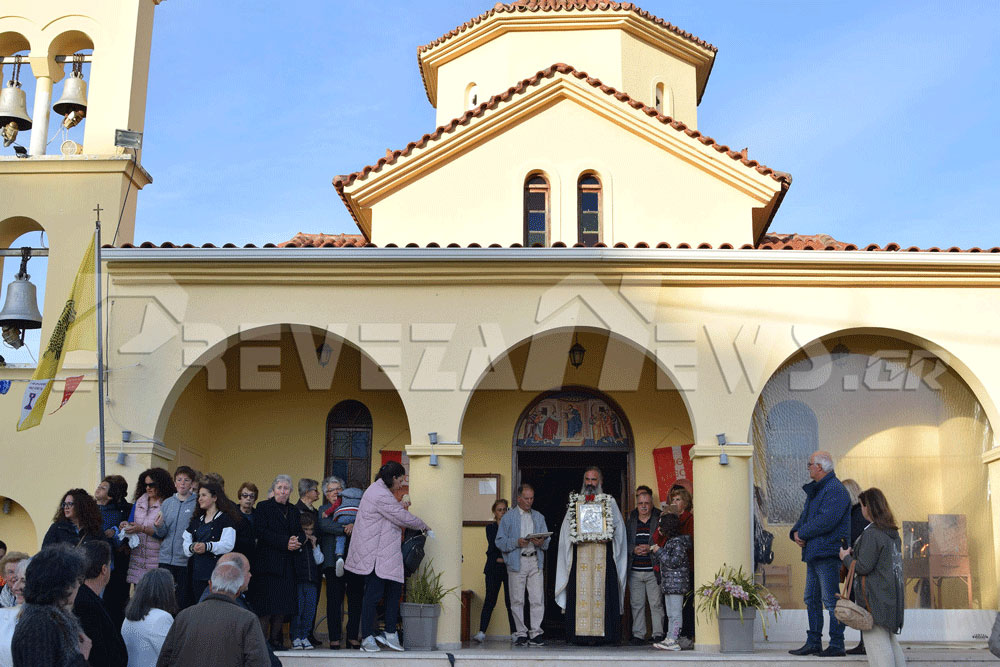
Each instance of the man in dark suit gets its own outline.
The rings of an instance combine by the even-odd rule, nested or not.
[[[89,664],[95,667],[127,667],[128,659],[126,646],[120,633],[120,628],[116,627],[100,596],[103,592],[111,576],[112,551],[108,543],[103,540],[91,540],[83,543],[78,549],[84,557],[86,562],[83,585],[80,586],[73,607],[73,613],[79,619],[82,629],[92,642],[92,646],[88,660]]]

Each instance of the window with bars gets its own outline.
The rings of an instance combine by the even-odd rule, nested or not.
[[[327,418],[326,439],[326,475],[335,475],[344,480],[346,486],[364,489],[370,484],[372,437],[372,419],[369,411],[364,404],[354,400],[347,400],[339,403],[331,410]]]
[[[600,180],[593,174],[583,174],[578,181],[578,241],[589,248],[601,242],[601,217],[602,189]]]
[[[545,247],[549,245],[549,222],[550,218],[549,207],[549,198],[550,188],[547,179],[539,173],[526,178],[524,190],[524,243],[525,247],[540,246]]]

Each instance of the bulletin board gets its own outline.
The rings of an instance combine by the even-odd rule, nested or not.
[[[494,520],[492,509],[494,502],[500,498],[500,474],[465,474],[463,486],[463,526],[486,526]]]

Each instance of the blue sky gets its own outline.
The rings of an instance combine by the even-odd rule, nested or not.
[[[822,233],[856,244],[981,247],[1000,246],[997,206],[1000,154],[994,148],[1000,104],[1000,4],[994,0],[844,2],[731,0],[710,2],[643,0],[641,7],[714,44],[720,50],[699,111],[700,130],[735,149],[748,145],[751,157],[794,176],[794,183],[770,229],[777,232]],[[169,0],[156,8],[142,160],[155,182],[139,193],[136,241],[257,244],[287,240],[297,232],[357,233],[355,226],[330,183],[336,175],[354,171],[435,129],[434,111],[426,99],[416,62],[416,48],[493,6],[489,0],[296,0],[279,4]],[[3,284],[10,282],[17,263],[5,262]],[[43,276],[44,260],[32,260],[31,273]],[[8,360],[29,361],[20,354],[2,350]],[[37,234],[16,243],[38,244]]]
[[[640,6],[718,46],[719,54],[698,114],[701,130],[725,144],[749,147],[751,156],[796,178],[771,230],[828,234],[845,241],[969,247],[1000,245],[995,203],[1000,161],[989,137],[997,135],[1000,3],[990,1],[936,2],[674,2],[646,0]],[[434,111],[425,98],[414,50],[493,5],[487,0],[337,2],[300,0],[283,4],[280,11],[246,9],[256,4],[170,0],[156,10],[143,162],[156,181],[140,194],[136,239],[202,243],[283,241],[298,232],[356,232],[355,227],[331,185],[333,176],[354,171],[434,129]]]

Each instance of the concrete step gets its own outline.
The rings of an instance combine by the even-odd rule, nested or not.
[[[769,646],[751,654],[723,654],[698,651],[668,652],[642,646],[604,647],[578,647],[557,643],[541,648],[513,648],[508,642],[488,642],[482,646],[474,644],[450,651],[418,652],[397,652],[386,650],[376,653],[366,653],[356,650],[340,650],[318,649],[310,651],[283,651],[277,653],[285,667],[318,667],[329,665],[348,667],[371,667],[382,664],[399,667],[412,664],[418,667],[549,667],[555,665],[572,665],[576,667],[602,667],[619,662],[658,664],[666,660],[682,662],[687,666],[710,666],[733,667],[740,665],[758,665],[762,667],[804,667],[811,665],[860,667],[867,664],[866,656],[848,656],[840,659],[790,656],[786,649]],[[963,647],[907,646],[905,650],[908,663],[922,667],[976,666],[997,663],[996,659],[984,648]]]

